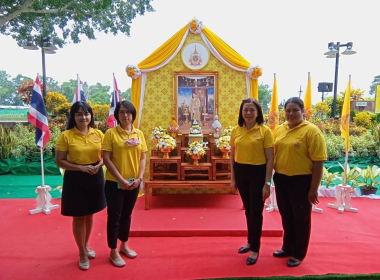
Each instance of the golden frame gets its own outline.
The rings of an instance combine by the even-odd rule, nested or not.
[[[218,72],[214,71],[179,71],[173,73],[173,110],[175,113],[176,120],[180,128],[180,132],[188,133],[194,119],[197,120],[202,130],[203,134],[210,133],[214,117],[217,113],[218,105]]]

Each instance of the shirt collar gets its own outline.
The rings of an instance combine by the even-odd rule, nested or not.
[[[80,129],[79,131],[75,125],[73,129],[73,130],[75,134],[78,134],[86,136],[86,135],[82,134],[84,133],[80,131]],[[94,132],[96,131],[91,127],[90,126],[87,134],[88,135],[95,133]]]
[[[290,131],[291,130],[294,130],[307,125],[309,124],[309,121],[305,120],[303,120],[300,124],[295,127],[291,129],[289,127],[289,125],[287,121],[284,123],[284,125],[286,128],[286,129]]]
[[[123,133],[127,135],[128,135],[126,131],[122,128],[120,124],[118,124],[117,128],[119,132]],[[131,134],[134,133],[138,134],[137,133],[137,132],[133,124],[132,125]]]
[[[245,123],[243,124],[243,128],[247,131],[255,130],[260,129],[261,125],[256,122],[254,126],[249,130],[246,128]]]

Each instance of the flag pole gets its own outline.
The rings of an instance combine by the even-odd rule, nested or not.
[[[41,166],[42,182],[42,187],[46,186],[45,185],[44,178],[44,166],[43,153],[43,149],[44,148],[40,147],[41,161]]]
[[[347,185],[347,181],[346,183],[347,178],[347,174],[348,158],[348,152],[346,148],[345,151],[346,149],[345,153],[345,157],[344,174],[344,180],[343,182],[345,187]],[[349,75],[349,84],[351,81],[351,75]],[[349,94],[350,96],[350,92],[346,92],[345,94]],[[345,139],[345,141],[348,141],[348,139]],[[349,126],[346,128],[349,129]],[[350,100],[349,98],[348,100]],[[348,136],[349,138],[349,135]]]

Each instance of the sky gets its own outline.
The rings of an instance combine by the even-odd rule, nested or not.
[[[277,79],[279,101],[299,94],[300,86],[302,91],[301,96],[303,99],[307,85],[309,71],[312,83],[312,97],[313,105],[322,100],[317,88],[319,82],[334,82],[335,68],[335,59],[324,57],[329,42],[342,43],[353,42],[353,49],[358,52],[354,55],[341,55],[339,65],[338,92],[346,90],[350,74],[352,88],[360,88],[368,94],[369,88],[375,76],[380,74],[380,13],[380,0],[286,0],[236,0],[232,1],[220,0],[154,0],[150,3],[156,11],[139,16],[132,21],[130,38],[123,34],[116,35],[100,33],[96,34],[96,40],[88,40],[84,35],[80,44],[70,43],[57,50],[55,54],[46,55],[46,74],[61,83],[76,78],[78,73],[83,82],[93,85],[98,82],[112,87],[112,73],[114,73],[120,90],[124,91],[131,86],[131,80],[124,71],[128,64],[137,65],[195,17],[253,65],[259,65],[264,73],[259,79],[259,83],[268,84],[272,90],[275,72]],[[34,78],[38,72],[42,75],[41,54],[37,51],[24,50],[10,37],[0,35],[0,70],[5,70],[12,78],[20,74]]]

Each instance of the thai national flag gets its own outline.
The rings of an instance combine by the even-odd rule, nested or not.
[[[114,90],[112,96],[111,104],[110,108],[109,115],[107,122],[108,126],[112,128],[117,126],[117,122],[114,116],[114,111],[117,103],[120,102],[120,96],[115,77],[113,77],[114,79]]]
[[[36,135],[35,144],[43,148],[45,147],[47,143],[50,139],[50,134],[47,117],[45,104],[43,98],[41,91],[41,85],[38,76],[37,77],[33,89],[31,102],[28,117],[28,121],[33,124],[36,128]]]
[[[83,88],[83,84],[81,80],[79,79],[79,75],[77,78],[77,85],[75,93],[73,99],[72,104],[73,104],[78,101],[86,102],[86,97],[85,99]]]

